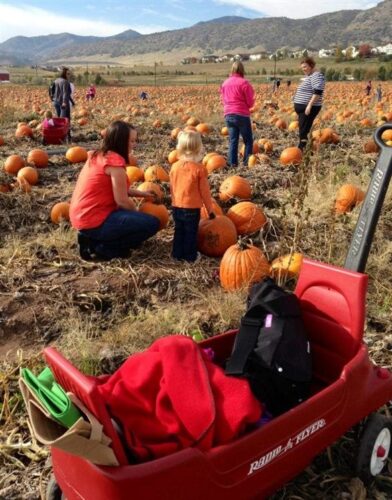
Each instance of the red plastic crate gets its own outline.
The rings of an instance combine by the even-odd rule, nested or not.
[[[46,128],[42,128],[42,132],[45,144],[61,144],[66,138],[68,133],[69,127],[69,122],[68,118],[53,118],[54,126]]]

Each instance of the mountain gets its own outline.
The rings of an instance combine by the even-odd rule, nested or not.
[[[352,44],[368,43],[373,46],[390,42],[392,38],[392,0],[384,0],[375,7],[365,10],[346,10],[319,15],[304,19],[290,19],[285,17],[250,19],[234,16],[229,16],[198,23],[191,27],[146,35],[142,35],[130,29],[112,37],[85,37],[68,34],[52,35],[37,37],[13,37],[0,45],[0,63],[3,56],[28,59],[29,63],[55,61],[104,55],[108,59],[121,56],[167,52],[173,54],[177,52],[190,55],[232,52],[237,50],[248,51],[264,50],[273,51],[284,46],[293,49],[299,48],[318,49],[338,44],[345,46]]]

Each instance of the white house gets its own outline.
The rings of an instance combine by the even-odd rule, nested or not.
[[[345,56],[348,55],[352,58],[355,58],[359,56],[359,52],[355,46],[350,46],[345,49],[342,50],[342,54]]]
[[[260,61],[261,59],[265,59],[267,56],[267,52],[258,52],[260,53],[250,54],[249,59],[252,61]]]
[[[334,56],[335,52],[335,50],[333,49],[321,49],[320,51],[319,49],[318,56],[320,58],[325,58]]]
[[[389,43],[384,46],[379,46],[372,49],[371,52],[375,54],[381,54],[392,55],[392,43]]]

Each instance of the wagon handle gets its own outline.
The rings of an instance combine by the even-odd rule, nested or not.
[[[381,126],[375,131],[374,138],[375,142],[380,148],[380,155],[372,175],[366,195],[358,219],[344,265],[345,268],[353,271],[364,272],[373,238],[382,207],[392,174],[392,147],[386,146],[380,137],[385,130],[392,129],[392,123],[388,123]]]

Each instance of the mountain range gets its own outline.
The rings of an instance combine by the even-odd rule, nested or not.
[[[365,10],[344,10],[315,16],[305,19],[292,19],[285,17],[251,19],[235,16],[229,16],[198,23],[191,27],[151,34],[143,35],[131,29],[116,35],[107,37],[87,36],[80,36],[67,33],[32,37],[16,36],[0,44],[0,64],[32,64],[71,60],[104,56],[108,60],[129,55],[139,54],[144,55],[156,53],[174,55],[178,53],[194,56],[205,54],[221,54],[234,51],[253,52],[263,50],[271,52],[283,47],[294,49],[306,48],[316,50],[338,44],[344,47],[350,44],[368,43],[373,46],[392,42],[392,0],[384,0],[375,7]]]

